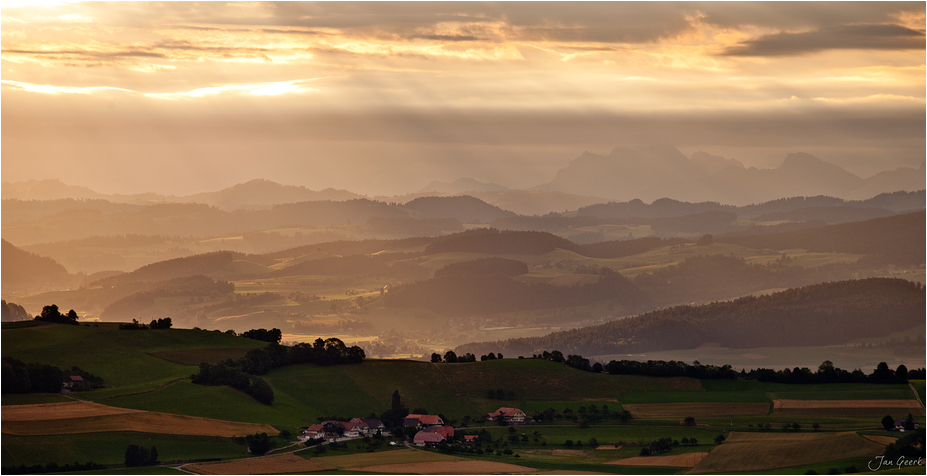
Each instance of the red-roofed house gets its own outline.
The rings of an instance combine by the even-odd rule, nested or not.
[[[344,429],[343,436],[346,437],[360,437],[360,430],[358,427],[358,425],[352,422],[340,422]]]
[[[440,443],[446,439],[445,437],[440,434],[436,432],[419,431],[413,438],[413,443],[417,446],[424,446],[428,444],[432,444],[432,445]]]
[[[323,438],[325,435],[324,426],[320,423],[314,424],[307,428],[303,433],[304,438],[300,439]]]
[[[453,427],[449,426],[432,426],[422,430],[428,432],[434,432],[440,434],[446,438],[453,438],[455,433]]]
[[[526,414],[522,411],[520,409],[507,407],[501,407],[495,412],[487,414],[487,420],[491,421],[495,421],[501,418],[507,423],[518,424],[525,423],[526,419]]]
[[[419,421],[419,425],[423,425],[432,426],[432,425],[443,426],[444,422],[439,416],[435,415],[409,414],[404,420],[404,426],[418,426],[413,424],[409,425],[411,419],[415,419]]]

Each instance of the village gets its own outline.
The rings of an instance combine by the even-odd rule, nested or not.
[[[399,436],[399,431],[394,434],[389,432],[381,420],[374,418],[353,418],[348,421],[327,420],[310,426],[297,439],[308,446],[314,443],[332,443],[367,437],[376,437]],[[402,430],[413,429],[418,430],[413,436],[405,441],[406,446],[414,445],[420,447],[435,446],[455,438],[455,427],[446,426],[444,421],[439,415],[413,414],[406,415],[402,423]],[[522,425],[530,422],[525,413],[518,408],[500,407],[499,409],[486,415],[486,420],[501,425]],[[463,435],[462,443],[467,444],[474,439],[477,435]],[[394,440],[391,445],[398,445]]]

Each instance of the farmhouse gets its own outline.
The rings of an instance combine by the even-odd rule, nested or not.
[[[526,414],[518,408],[500,407],[498,410],[487,415],[487,420],[492,421],[496,421],[501,418],[504,422],[512,424],[522,424],[526,422]]]
[[[427,426],[444,426],[444,421],[439,416],[435,415],[409,414],[404,418],[403,425],[407,427],[412,426],[418,427]]]
[[[379,419],[371,418],[364,419],[358,418],[354,418],[349,421],[356,426],[360,434],[371,436],[375,434],[379,431],[382,433],[385,432],[385,426]]]
[[[906,418],[903,418],[895,420],[894,425],[894,430],[903,432],[907,430],[905,430],[905,425],[907,420]],[[919,428],[919,423],[912,418],[913,425],[913,429],[916,430]]]
[[[420,431],[413,437],[413,443],[417,446],[435,445],[444,441],[447,438],[439,433],[427,431]]]
[[[453,438],[455,433],[454,428],[450,426],[430,426],[421,431],[437,433],[446,438]]]

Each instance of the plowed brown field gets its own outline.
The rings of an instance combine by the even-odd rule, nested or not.
[[[185,465],[182,469],[199,474],[210,475],[233,475],[237,474],[248,475],[274,474],[308,472],[327,470],[332,468],[298,456],[291,453],[278,455],[249,458],[225,462],[209,463],[198,463]]]
[[[640,457],[633,457],[613,461],[603,464],[618,465],[641,466],[683,467],[694,467],[704,459],[708,454],[708,452],[696,452],[677,455]]]

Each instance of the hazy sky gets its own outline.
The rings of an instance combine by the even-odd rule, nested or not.
[[[180,194],[219,189],[257,177],[316,189],[335,187],[373,195],[412,192],[432,181],[471,177],[512,187],[527,187],[550,181],[556,171],[585,150],[605,154],[615,146],[672,144],[687,154],[701,150],[760,167],[777,167],[788,152],[806,151],[864,177],[901,166],[919,167],[925,156],[925,2],[719,3],[402,3],[38,2],[2,2],[2,180],[56,178],[107,193],[155,192]]]

